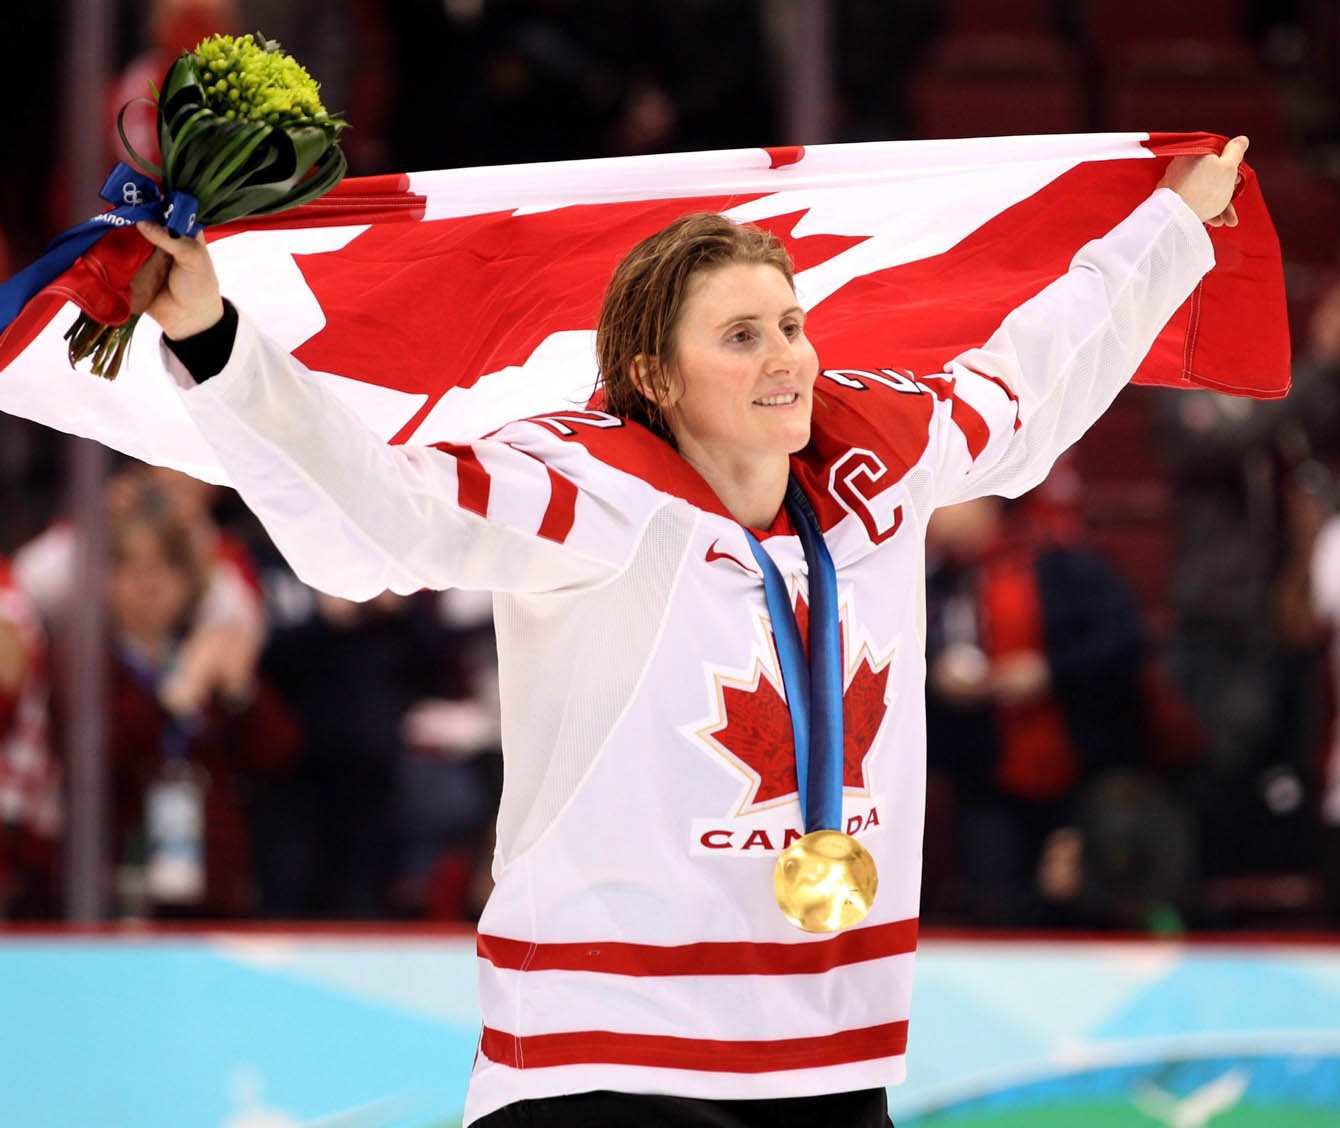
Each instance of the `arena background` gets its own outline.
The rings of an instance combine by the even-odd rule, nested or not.
[[[1187,407],[1158,391],[1128,391],[1021,511],[1031,523],[1108,561],[1143,621],[1145,700],[1163,735],[1140,764],[1147,789],[1101,809],[1085,841],[1116,843],[1077,862],[1056,839],[1037,887],[996,899],[974,890],[969,832],[997,824],[973,817],[952,770],[932,782],[923,943],[912,1019],[909,1082],[890,1093],[898,1127],[1319,1128],[1340,1122],[1340,813],[1325,807],[1335,700],[1330,623],[1314,608],[1308,585],[1319,530],[1332,517],[1339,460],[1340,8],[1333,0],[680,0],[67,0],[12,6],[0,94],[8,113],[0,179],[0,277],[26,265],[58,230],[87,216],[115,151],[112,108],[142,93],[181,42],[207,30],[264,30],[299,55],[354,124],[346,143],[354,174],[767,144],[1135,129],[1245,132],[1284,250],[1298,383],[1316,394],[1274,413],[1252,404]],[[53,624],[53,740],[65,814],[45,884],[0,894],[0,1121],[18,1128],[129,1126],[443,1128],[458,1121],[478,1029],[471,922],[483,893],[498,758],[489,719],[489,622],[477,607],[417,603],[356,624],[386,654],[403,657],[427,630],[451,682],[355,704],[386,719],[386,734],[363,734],[363,758],[340,752],[312,719],[335,703],[288,700],[306,742],[286,774],[243,781],[256,862],[243,876],[249,896],[224,919],[146,898],[143,867],[110,831],[108,737],[118,723],[101,664],[111,628],[103,601],[104,481],[126,469],[96,448],[0,415],[0,555],[11,557],[62,516],[79,535],[73,615]],[[262,667],[283,688],[281,653],[316,607],[234,500],[214,498],[211,520],[246,547],[273,634]],[[377,785],[339,798],[342,827],[319,824],[309,811],[327,773],[356,766]],[[1241,572],[1196,567],[1186,545],[1198,539]],[[13,872],[11,814],[4,814],[0,875]],[[1217,615],[1246,591],[1242,616]]]

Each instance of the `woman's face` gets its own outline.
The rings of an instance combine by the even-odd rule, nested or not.
[[[192,594],[191,579],[169,559],[157,534],[149,525],[135,525],[124,533],[111,565],[108,590],[112,618],[119,631],[144,639],[166,639],[176,632],[186,615]]]
[[[803,448],[809,441],[813,390],[818,371],[818,358],[804,331],[805,316],[788,281],[780,271],[769,265],[730,264],[697,273],[691,278],[675,332],[675,355],[670,371],[670,402],[666,417],[682,452],[691,459],[703,455],[716,460],[788,455]]]

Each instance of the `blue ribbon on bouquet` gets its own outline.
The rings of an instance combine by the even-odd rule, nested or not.
[[[843,678],[840,627],[835,567],[810,504],[795,479],[790,478],[784,504],[803,548],[809,577],[810,641],[808,662],[786,584],[777,567],[748,528],[745,532],[754,556],[763,573],[765,596],[772,623],[793,731],[798,792],[807,834],[820,829],[842,830],[843,754]]]
[[[131,226],[142,219],[164,224],[174,236],[193,237],[202,227],[196,222],[199,205],[195,197],[185,192],[173,191],[164,196],[156,181],[119,161],[99,192],[101,198],[114,205],[112,209],[66,231],[53,239],[41,257],[25,269],[0,285],[0,333],[10,325],[28,301],[67,270],[100,238],[115,228]]]

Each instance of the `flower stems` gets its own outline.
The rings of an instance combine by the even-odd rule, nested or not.
[[[93,373],[108,380],[114,380],[119,372],[127,349],[140,315],[132,315],[124,324],[116,326],[100,323],[85,313],[80,315],[64,336],[70,342],[66,351],[72,367],[91,357]]]

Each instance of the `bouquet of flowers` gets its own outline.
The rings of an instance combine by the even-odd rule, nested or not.
[[[348,123],[329,115],[320,102],[318,84],[296,60],[260,35],[215,35],[178,57],[166,75],[161,91],[154,90],[162,166],[147,161],[132,148],[118,118],[118,130],[129,154],[142,169],[161,182],[167,205],[158,215],[177,234],[192,235],[202,227],[291,209],[321,196],[341,180],[348,164],[338,146],[338,134]],[[90,357],[94,373],[114,379],[141,312],[130,307],[128,319],[115,325],[83,312],[66,334],[71,365]],[[127,188],[128,180],[120,188],[127,202],[140,202],[146,192],[157,200],[156,185]],[[172,214],[189,206],[189,215]]]

